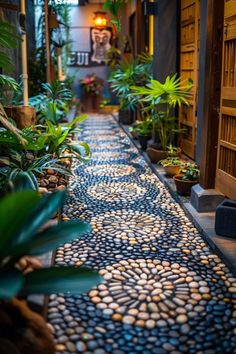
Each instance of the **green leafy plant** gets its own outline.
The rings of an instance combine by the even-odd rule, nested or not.
[[[131,127],[129,128],[130,132],[136,132],[140,135],[147,136],[151,135],[152,127],[152,122],[151,118],[147,118],[146,120],[142,121],[136,121],[136,125],[133,127]]]
[[[0,66],[4,71],[9,72],[13,69],[13,63],[10,56],[7,52],[6,50],[18,48],[16,47],[18,46],[20,41],[20,37],[17,33],[17,28],[14,26],[5,21],[1,20],[0,21],[0,34],[1,32],[0,41]]]
[[[74,220],[66,222],[59,222],[56,226],[52,226],[42,229],[45,224],[62,206],[66,200],[67,194],[60,191],[40,197],[36,192],[30,191],[11,193],[0,201],[0,300],[7,300],[19,295],[35,294],[66,293],[74,293],[76,294],[87,291],[100,280],[98,274],[90,269],[69,267],[52,267],[35,270],[25,275],[17,266],[17,262],[24,256],[29,255],[39,255],[45,253],[54,249],[65,242],[71,241],[90,231],[90,226],[86,223],[82,221]]]
[[[121,56],[121,50],[118,48],[114,46],[111,47],[111,48],[107,50],[106,55],[106,65],[112,70],[113,70],[120,64]]]
[[[61,125],[53,125],[50,121],[46,120],[46,130],[44,134],[45,138],[46,138],[45,143],[47,153],[54,154],[59,158],[65,157],[66,158],[76,158],[82,161],[87,161],[90,157],[90,150],[88,144],[84,142],[78,141],[73,141],[68,135],[75,130],[75,124],[82,121],[88,117],[86,116],[78,116],[74,121],[67,124],[63,126]]]
[[[175,134],[179,134],[184,133],[184,130],[179,128],[176,121],[176,117],[172,115],[174,109],[178,106],[179,108],[182,104],[189,105],[190,91],[193,85],[192,81],[190,79],[185,86],[181,83],[181,79],[175,73],[172,77],[168,76],[163,84],[156,80],[152,80],[144,87],[132,86],[133,95],[139,98],[144,106],[143,110],[147,114],[152,117],[153,125],[158,134],[160,143],[162,149],[166,150],[168,146],[173,144],[174,140]]]
[[[27,152],[10,149],[5,156],[0,157],[0,174],[1,178],[2,188],[8,183],[11,182],[14,184],[16,180],[18,180],[19,176],[24,176],[27,181],[28,189],[38,190],[38,186],[37,177],[45,171],[45,170],[50,169],[67,176],[71,175],[70,171],[66,169],[63,165],[59,164],[59,160],[51,157],[53,156],[49,154],[39,157],[35,157],[34,155]]]
[[[65,103],[69,103],[72,99],[73,96],[72,91],[65,86],[64,83],[57,80],[55,80],[50,83],[52,84],[47,83],[43,83],[42,86],[46,95],[48,99],[59,106],[63,106]]]
[[[158,162],[164,167],[173,166],[183,166],[184,164],[184,162],[177,157],[169,157],[165,159]]]
[[[13,70],[14,66],[12,59],[11,60],[10,50],[17,48],[20,42],[20,37],[17,33],[17,28],[6,21],[0,20],[0,66],[5,72],[9,72]],[[10,99],[13,94],[21,92],[20,86],[12,77],[5,75],[1,73],[0,76],[0,102],[7,104],[9,103],[9,99],[7,99],[7,95],[9,95],[10,90]]]
[[[47,102],[45,106],[41,109],[40,114],[41,120],[38,115],[38,120],[39,118],[40,122],[45,122],[46,119],[55,125],[59,123],[64,117],[65,115],[68,111],[68,109],[66,105],[61,106],[59,110],[58,106],[56,102]]]
[[[147,57],[145,62],[144,57],[140,57],[130,63],[122,62],[118,68],[114,71],[111,74],[109,81],[111,85],[111,89],[116,93],[120,103],[121,109],[135,109],[140,104],[140,100],[137,94],[134,96],[132,88],[134,86],[144,87],[152,78],[152,61],[150,61],[150,56]]]
[[[119,32],[121,29],[121,25],[119,17],[119,13],[121,8],[125,6],[126,2],[126,0],[105,0],[105,2],[103,6],[104,10],[106,10],[110,12],[113,16],[114,17],[111,21],[111,22],[115,27]]]
[[[195,163],[186,163],[184,167],[184,168],[181,169],[181,174],[183,174],[182,179],[182,180],[187,181],[196,181],[198,180],[200,175],[200,171]]]

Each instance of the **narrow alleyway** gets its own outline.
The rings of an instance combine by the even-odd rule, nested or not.
[[[103,283],[86,295],[70,296],[50,296],[48,318],[54,329],[58,353],[130,354],[195,353],[236,353],[236,280],[221,261],[208,247],[196,229],[185,215],[179,204],[172,198],[169,192],[153,173],[117,123],[111,116],[93,115],[84,124],[83,139],[89,143],[93,153],[93,160],[87,165],[74,164],[75,175],[71,180],[69,187],[71,196],[64,211],[64,217],[85,219],[91,223],[93,232],[85,237],[59,248],[56,255],[56,265],[85,265],[99,270],[104,279]]]

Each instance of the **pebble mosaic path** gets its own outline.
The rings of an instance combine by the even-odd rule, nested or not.
[[[92,233],[58,248],[55,260],[57,265],[85,265],[99,270],[105,281],[86,294],[75,296],[51,295],[49,303],[48,320],[54,328],[55,339],[58,353],[111,354],[147,354],[184,353],[191,354],[236,353],[236,281],[223,262],[208,247],[197,230],[189,220],[178,203],[174,200],[164,185],[153,173],[134,147],[127,136],[111,116],[93,115],[84,123],[82,139],[89,143],[93,152],[93,160],[86,165],[74,164],[74,174],[69,183],[70,198],[64,210],[63,216],[70,219],[79,218],[90,222],[93,229]]]

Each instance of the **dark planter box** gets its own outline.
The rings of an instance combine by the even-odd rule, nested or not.
[[[138,139],[140,143],[142,150],[146,150],[148,141],[149,141],[150,137],[150,135],[138,135]]]
[[[236,239],[236,201],[226,199],[217,207],[216,212],[215,226],[215,230],[218,235],[224,236]]]
[[[134,118],[135,114],[133,111],[129,110],[127,110],[121,109],[119,112],[119,123],[126,124],[132,124],[134,122]]]

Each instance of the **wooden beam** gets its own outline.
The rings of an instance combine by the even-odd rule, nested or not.
[[[219,124],[220,100],[221,77],[222,65],[223,18],[224,16],[224,0],[217,1],[212,0],[201,1],[200,34],[200,50],[199,81],[198,114],[197,141],[197,161],[200,166],[201,175],[200,178],[200,185],[205,189],[215,188],[216,163],[217,159],[217,151]]]

